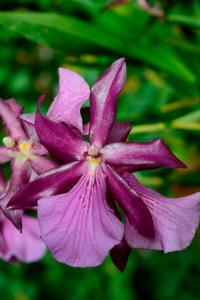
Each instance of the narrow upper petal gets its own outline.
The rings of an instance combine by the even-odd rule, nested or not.
[[[7,99],[9,100],[5,100],[7,105],[12,111],[15,115],[17,118],[23,111],[23,107],[19,104],[17,103],[15,99]]]
[[[73,71],[63,68],[59,68],[59,89],[58,94],[49,108],[47,115],[51,118],[58,122],[58,121],[63,122],[70,126],[75,127],[81,131],[83,131],[82,124],[82,120],[80,112],[81,107],[84,102],[89,98],[90,90],[88,85],[84,79],[78,74]]]
[[[115,122],[110,132],[106,141],[106,144],[108,144],[116,142],[120,142],[125,141],[128,136],[131,129],[132,128],[131,123],[132,122]]]
[[[43,156],[35,155],[31,158],[30,162],[32,167],[37,174],[41,174],[46,172],[59,166],[59,164],[51,159],[47,157]]]
[[[26,138],[26,135],[16,114],[18,112],[16,108],[14,109],[12,104],[11,104],[10,100],[1,100],[0,98],[0,117],[2,118],[9,133],[13,138],[17,140]]]
[[[155,229],[155,238],[150,239],[139,234],[134,225],[131,225],[127,219],[126,224],[126,231],[125,235],[128,243],[131,247],[138,248],[162,250],[166,252],[181,250],[185,248],[190,244],[199,225],[200,217],[200,193],[196,193],[192,195],[174,199],[172,198],[167,198],[152,190],[143,186],[130,174],[126,173],[123,176],[129,184],[140,196],[148,208],[152,216]]]
[[[134,171],[144,169],[151,169],[163,167],[174,168],[185,168],[186,166],[174,155],[163,141],[159,139],[148,142],[136,142],[116,143],[110,144],[101,149],[101,153],[105,162],[115,167],[122,168],[126,170]]]
[[[4,220],[1,234],[3,234],[6,245],[6,250],[2,256],[1,252],[0,255],[4,260],[9,261],[13,261],[11,260],[16,259],[19,261],[28,263],[36,261],[40,259],[44,254],[46,250],[46,246],[40,237],[40,231],[38,221],[34,218],[27,216],[23,216],[23,230],[21,234],[8,219]]]
[[[80,136],[76,134],[76,132],[71,129],[66,125],[56,122],[52,120],[48,119],[48,117],[42,115],[38,109],[36,116],[35,123],[35,127],[39,138],[41,143],[52,155],[61,160],[67,162],[75,161],[76,160],[80,160],[83,154],[83,153],[87,151],[87,143],[82,140]],[[41,99],[40,98],[39,103],[40,106]]]
[[[49,197],[42,199],[38,202],[38,215],[43,239],[52,253],[56,260],[75,267],[91,267],[101,264],[110,250],[117,244],[119,244],[123,236],[123,225],[114,214],[106,202],[106,180],[101,171],[97,171],[94,176],[86,172],[72,190],[65,194]]]
[[[7,147],[1,146],[0,147],[0,164],[6,163],[6,162],[10,161],[11,158],[9,149]]]
[[[131,250],[130,246],[129,246],[124,238],[123,238],[120,244],[116,245],[112,250],[111,248],[110,255],[112,260],[115,265],[121,272],[124,271],[125,267],[126,267]]]
[[[41,198],[52,195],[58,193],[66,191],[73,185],[78,181],[83,172],[86,164],[82,161],[81,162],[77,162],[66,165],[49,171],[39,176],[33,181],[28,184],[14,195],[10,201],[8,206],[14,209],[25,208],[37,206],[37,201]]]
[[[154,227],[152,219],[148,209],[144,203],[135,191],[128,185],[126,181],[109,166],[104,165],[104,170],[108,177],[108,188],[111,193],[113,198],[118,202],[131,224],[137,227],[138,232],[145,236],[150,237],[154,237]]]
[[[90,124],[90,142],[94,145],[101,148],[105,143],[111,130],[114,123],[116,112],[116,98],[122,89],[124,85],[126,77],[126,67],[124,58],[121,58],[113,63],[95,83],[91,89],[90,106],[90,113],[91,117]]]

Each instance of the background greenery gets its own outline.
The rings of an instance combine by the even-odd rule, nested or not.
[[[178,156],[188,164],[188,169],[183,171],[161,170],[138,173],[141,182],[156,189],[165,195],[176,196],[186,195],[197,191],[200,179],[199,172],[200,164],[199,159],[200,99],[200,0],[183,1],[179,0],[160,1],[166,16],[163,21],[149,15],[140,8],[136,0],[110,6],[108,0],[16,0],[10,1],[0,0],[0,95],[3,99],[14,97],[23,105],[26,112],[34,111],[38,95],[45,93],[50,104],[57,89],[57,70],[59,66],[69,67],[79,72],[92,84],[98,76],[112,61],[122,56],[126,57],[128,69],[128,79],[124,90],[118,101],[118,120],[133,120],[133,130],[129,140],[146,140],[159,137],[163,138]],[[0,296],[2,300],[62,299],[71,300],[106,299],[127,300],[131,299],[166,300],[180,299],[185,300],[200,300],[200,241],[197,233],[196,238],[191,246],[183,252],[167,254],[151,251],[132,250],[128,265],[124,273],[120,273],[112,264],[109,257],[101,267],[93,269],[75,269],[56,263],[48,253],[42,261],[29,265],[10,265],[0,260]]]

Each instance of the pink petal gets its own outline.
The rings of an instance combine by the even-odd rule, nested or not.
[[[22,262],[30,263],[39,260],[44,254],[46,250],[46,247],[40,237],[40,231],[38,221],[34,218],[27,216],[23,216],[23,229],[22,234],[17,230],[10,221],[6,219],[3,223],[2,233],[4,237],[7,248],[7,252],[3,254],[3,260],[9,261],[14,258]]]
[[[104,166],[104,171],[107,175],[108,183],[108,189],[112,196],[119,204],[123,210],[124,214],[126,215],[129,220],[131,224],[133,224],[142,235],[152,238],[154,235],[154,227],[152,219],[148,209],[144,203],[140,198],[136,192],[128,185],[126,181],[109,166]]]
[[[55,98],[48,111],[47,115],[51,118],[58,122],[58,121],[63,122],[67,124],[78,129],[82,132],[82,119],[80,114],[80,110],[82,105],[89,97],[90,92],[89,87],[85,80],[78,74],[70,70],[62,68],[59,68],[59,89],[58,94]]]
[[[91,119],[90,124],[90,142],[94,145],[100,148],[104,145],[107,139],[113,125],[115,119],[116,109],[116,98],[121,91],[123,87],[126,77],[126,67],[124,58],[121,58],[113,63],[95,83],[91,89],[90,110]]]
[[[6,185],[6,183],[2,173],[1,168],[0,169],[0,196],[1,198],[1,194],[5,191]]]
[[[137,192],[148,208],[152,216],[155,228],[155,237],[151,239],[145,237],[140,234],[132,224],[131,226],[128,220],[126,222],[126,240],[131,247],[138,248],[162,250],[166,252],[181,250],[185,248],[190,244],[199,225],[200,217],[200,193],[196,193],[192,195],[174,199],[172,198],[167,198],[152,190],[143,186],[131,174],[125,173],[124,177],[131,187]]]
[[[9,151],[10,150],[6,147],[2,146],[0,146],[0,164],[6,163],[6,162],[10,161],[11,157]]]
[[[54,161],[53,160],[49,158],[44,156],[34,155],[32,159],[31,160],[31,165],[33,169],[34,169],[37,174],[41,174],[55,168],[59,166],[59,164]]]
[[[55,194],[65,192],[73,185],[78,181],[82,174],[85,169],[85,161],[80,161],[82,162],[77,162],[62,166],[58,168],[53,169],[39,176],[33,181],[28,184],[23,188],[16,193],[9,202],[9,207],[13,209],[28,208],[32,207],[37,206],[37,201],[41,198]]]
[[[51,120],[41,114],[38,106],[38,110],[36,116],[35,125],[38,136],[42,145],[55,157],[61,160],[66,162],[70,162],[82,159],[83,152],[86,152],[88,147],[86,142],[84,142],[80,136],[74,131],[66,125]],[[39,102],[39,107],[42,100],[40,97]]]
[[[106,202],[106,182],[105,177],[101,170],[97,170],[95,174],[88,173],[88,171],[84,174],[74,188],[66,194],[56,196],[48,197],[39,201],[38,214],[43,239],[52,253],[56,260],[75,267],[91,267],[101,264],[110,250],[117,244],[119,244],[123,236],[123,225],[114,214]]]
[[[19,104],[17,103],[15,99],[9,99],[7,100],[6,101],[7,106],[8,106],[12,111],[15,115],[17,117],[22,113],[23,109],[23,107]]]
[[[134,171],[144,169],[151,169],[163,167],[174,168],[185,168],[186,166],[174,155],[163,141],[159,139],[148,142],[132,142],[116,143],[110,144],[101,149],[101,153],[105,162],[115,167],[122,168],[123,170],[127,170]]]
[[[29,181],[31,174],[31,169],[30,162],[26,160],[21,160],[15,159],[17,160],[12,160],[11,165],[11,179],[8,185],[7,191],[6,192],[0,200],[0,206],[3,211],[3,212],[8,219],[20,230],[21,230],[21,223],[22,211],[20,210],[16,210],[12,211],[7,209],[6,207],[8,203],[15,193],[19,190]]]
[[[15,109],[14,111],[12,106],[11,108],[10,101],[9,99],[7,103],[7,100],[0,100],[0,117],[2,118],[9,133],[13,138],[17,140],[22,139],[26,139],[26,135],[21,125],[20,121],[17,117]]]

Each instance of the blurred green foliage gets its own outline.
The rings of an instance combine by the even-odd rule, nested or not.
[[[37,98],[40,94],[46,94],[46,108],[57,91],[57,67],[62,66],[71,68],[81,73],[91,85],[95,80],[110,63],[120,56],[126,56],[128,71],[128,77],[126,86],[118,101],[118,112],[117,116],[119,120],[132,120],[133,128],[130,140],[146,140],[158,137],[163,138],[178,156],[188,164],[189,168],[183,171],[162,170],[137,173],[143,183],[156,189],[166,195],[181,196],[197,191],[200,180],[199,170],[200,94],[200,0],[182,1],[159,1],[165,12],[165,20],[159,20],[143,11],[135,0],[122,4],[110,5],[108,0],[15,0],[8,1],[0,0],[0,83],[1,97],[5,99],[14,97],[24,106],[25,112],[31,112],[35,110]],[[198,235],[192,245],[183,252],[168,254],[150,251],[133,250],[125,273],[119,273],[112,264],[109,257],[101,267],[93,269],[74,269],[55,262],[49,254],[40,262],[29,265],[9,265],[0,261],[0,297],[4,300],[66,299],[73,300],[103,299],[170,300],[180,299],[185,300],[200,300],[200,243]],[[152,6],[157,1],[152,1]]]

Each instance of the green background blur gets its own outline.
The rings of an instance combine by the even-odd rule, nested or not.
[[[0,0],[0,97],[5,99],[14,97],[24,106],[25,112],[33,112],[36,106],[37,98],[40,94],[46,94],[46,109],[56,93],[58,81],[57,70],[59,66],[71,68],[82,74],[91,85],[115,58],[126,56],[128,71],[128,79],[123,92],[118,100],[118,120],[131,120],[134,128],[129,139],[133,141],[143,141],[159,137],[163,138],[178,157],[188,164],[188,170],[162,170],[137,173],[141,182],[168,196],[176,197],[189,194],[198,190],[200,178],[199,172],[200,166],[199,156],[200,108],[200,0],[180,1],[160,1],[166,16],[164,20],[159,20],[143,11],[138,5],[137,0],[110,6],[108,0],[15,0]],[[40,262],[28,265],[10,265],[0,260],[0,300],[52,299],[81,300],[95,299],[138,300],[200,300],[200,240],[198,234],[189,248],[181,252],[166,254],[154,251],[132,250],[126,270],[120,274],[108,257],[102,266],[92,269],[76,269],[57,263],[49,253]],[[157,1],[151,1],[152,6]]]

